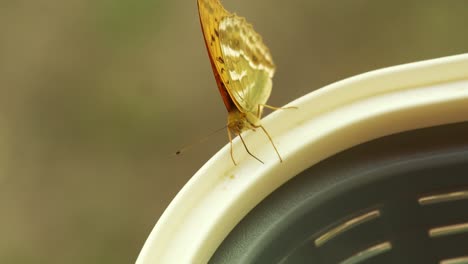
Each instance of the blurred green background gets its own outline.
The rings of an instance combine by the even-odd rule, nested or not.
[[[60,0],[14,1],[3,0],[0,6],[0,263],[132,263],[160,215],[186,181],[219,149],[228,141],[223,131],[178,157],[171,155],[181,147],[194,141],[225,125],[227,115],[216,86],[202,38],[198,17],[196,1],[128,0]],[[263,37],[272,52],[277,68],[270,104],[279,106],[332,82],[374,69],[409,62],[468,52],[468,5],[466,1],[376,1],[366,0],[344,1],[314,0],[223,0],[227,9],[246,17]]]

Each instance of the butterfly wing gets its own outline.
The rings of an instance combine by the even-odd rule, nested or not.
[[[219,27],[219,37],[221,50],[224,61],[225,70],[228,74],[222,76],[223,80],[230,95],[237,107],[242,112],[257,113],[258,106],[266,103],[270,95],[272,87],[272,78],[275,71],[275,67],[269,50],[263,42],[261,37],[244,18],[233,15],[225,16],[220,22]]]
[[[219,24],[222,19],[230,15],[230,13],[224,9],[219,0],[198,0],[199,15],[206,47],[209,55],[210,61],[217,84],[226,107],[229,112],[235,108],[236,108],[228,92],[225,81],[228,80],[227,72],[225,68],[219,37]]]

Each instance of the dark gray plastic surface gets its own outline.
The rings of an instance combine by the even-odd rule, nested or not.
[[[211,259],[211,263],[340,263],[369,249],[376,245],[392,245],[382,253],[348,263],[438,263],[444,259],[468,255],[468,231],[432,238],[428,233],[431,228],[468,222],[468,198],[422,206],[418,199],[432,195],[468,191],[468,122],[462,123],[416,130],[385,137],[360,145],[331,157],[304,171],[270,195],[244,218],[225,240]],[[378,217],[352,227],[320,245],[314,244],[317,238],[350,220],[375,210],[379,213]]]

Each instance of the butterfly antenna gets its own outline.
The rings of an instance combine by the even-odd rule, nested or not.
[[[204,142],[212,136],[217,133],[223,130],[227,127],[227,125],[223,127],[216,130],[212,132],[206,136],[197,141],[185,146],[174,153],[176,154],[174,155],[180,155],[189,149],[193,147],[193,146]]]

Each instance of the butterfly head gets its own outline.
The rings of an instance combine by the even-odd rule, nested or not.
[[[229,112],[228,117],[228,122],[227,126],[230,130],[236,134],[239,134],[244,131],[250,129],[255,130],[255,128],[259,126],[259,122],[260,120],[255,114],[251,113],[244,113],[236,109],[237,110],[231,111]]]

